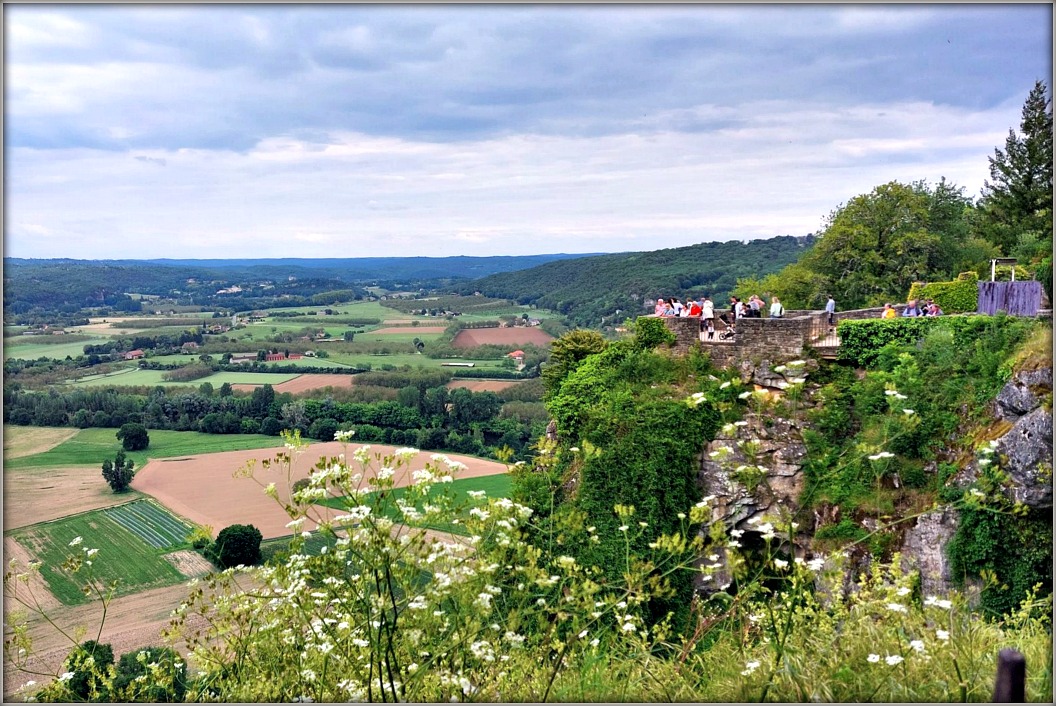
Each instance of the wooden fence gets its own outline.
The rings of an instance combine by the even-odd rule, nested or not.
[[[1035,316],[1041,308],[1043,292],[1042,283],[1037,281],[995,282],[979,281],[978,286],[978,296],[977,313],[992,315],[1002,310],[1010,315],[1027,316]]]

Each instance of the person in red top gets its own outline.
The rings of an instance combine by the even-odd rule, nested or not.
[[[701,306],[699,302],[695,300],[690,300],[688,312],[688,316],[693,317],[697,317],[701,316],[702,312]]]

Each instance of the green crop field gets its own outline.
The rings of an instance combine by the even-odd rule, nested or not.
[[[88,387],[115,386],[198,386],[208,381],[215,388],[227,383],[234,384],[269,384],[276,385],[296,377],[295,373],[218,372],[192,381],[174,382],[163,380],[162,376],[169,371],[155,370],[145,370],[128,368],[108,375],[86,377],[72,383],[77,386]]]
[[[149,430],[150,446],[146,450],[126,453],[135,461],[135,468],[140,468],[149,459],[185,456],[225,451],[278,447],[282,445],[282,438],[262,435],[215,435],[192,432]],[[122,446],[116,436],[116,429],[109,428],[80,430],[74,437],[43,453],[4,461],[6,469],[72,466],[101,466],[103,459],[112,458]],[[32,427],[7,427],[19,434],[22,429],[31,431]]]
[[[162,555],[183,544],[169,544],[161,548],[152,546],[113,519],[108,510],[90,512],[15,530],[9,533],[41,563],[40,573],[57,599],[65,605],[83,604],[95,597],[85,595],[81,588],[90,577],[104,587],[117,580],[117,594],[125,594],[181,582],[185,578]],[[91,559],[91,566],[84,565],[78,573],[71,576],[60,568],[70,555],[84,556],[87,548],[99,550]],[[76,547],[68,546],[77,536],[83,539]],[[147,503],[141,500],[131,504]]]
[[[453,495],[455,506],[460,507],[468,504],[470,491],[485,491],[488,498],[499,498],[508,497],[511,491],[511,480],[507,473],[471,478],[459,479],[450,484],[436,484],[430,490],[429,497],[434,497],[442,492],[450,491]],[[382,512],[385,516],[397,521],[402,518],[398,510],[395,501],[405,495],[407,488],[395,488],[389,492],[382,504]],[[463,527],[446,523],[434,525],[427,524],[422,525],[431,529],[459,534],[466,533]],[[342,497],[321,499],[318,504],[340,510],[345,509]],[[461,516],[466,517],[464,512]]]
[[[73,342],[58,343],[50,344],[33,343],[31,338],[26,338],[26,343],[9,339],[4,341],[4,359],[14,359],[35,360],[41,357],[53,359],[64,359],[68,356],[75,357],[83,355],[84,346],[90,344],[95,345],[107,342],[107,338],[95,338]]]
[[[154,502],[144,499],[102,510],[109,518],[156,549],[165,549],[182,545],[192,529],[190,525],[177,518]]]

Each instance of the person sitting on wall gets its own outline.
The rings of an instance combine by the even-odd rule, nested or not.
[[[881,319],[892,319],[896,318],[897,314],[897,310],[893,307],[891,303],[885,303],[883,311],[881,315]]]
[[[908,301],[906,308],[903,311],[901,315],[904,317],[916,317],[923,316],[924,312],[919,308],[917,300],[913,299]]]
[[[687,316],[692,317],[697,317],[701,316],[702,312],[702,306],[698,301],[691,299],[688,304],[689,304],[687,314]]]
[[[926,309],[925,315],[930,317],[939,316],[943,315],[943,312],[935,302],[929,299]]]
[[[654,316],[664,316],[667,308],[667,302],[662,298],[658,298],[655,305],[654,310]]]

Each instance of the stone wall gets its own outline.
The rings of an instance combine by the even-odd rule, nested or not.
[[[685,354],[698,345],[707,353],[715,364],[722,367],[758,360],[786,360],[801,357],[812,331],[819,321],[818,312],[814,312],[809,315],[779,318],[742,319],[737,322],[737,336],[732,340],[718,340],[718,334],[722,329],[722,323],[717,324],[716,339],[700,341],[700,317],[664,318],[665,324],[676,337],[675,352]]]

